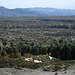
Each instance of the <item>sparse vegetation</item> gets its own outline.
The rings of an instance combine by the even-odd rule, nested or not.
[[[66,69],[69,65],[75,64],[75,32],[74,28],[75,18],[75,17],[68,17],[36,17],[12,17],[4,18],[0,17],[0,49],[0,67],[12,67],[21,68],[19,67],[34,68],[32,69],[42,67],[44,68],[44,71],[51,71],[49,70],[55,71],[64,68]],[[43,62],[38,64],[31,61],[25,61],[25,58],[30,58],[31,57],[35,60],[39,60]],[[51,61],[49,57],[48,56],[49,53],[53,58]]]
[[[74,39],[75,35],[75,29],[74,31],[75,25],[74,26],[75,21],[75,17],[71,16],[64,17],[64,16],[62,17],[5,17],[7,18],[0,17],[0,33],[1,37],[0,35],[0,40],[4,41],[6,40],[11,41],[9,40],[15,41],[19,41],[32,42],[30,41],[40,43],[42,42],[43,44],[44,42],[48,44],[51,40],[53,40],[61,38],[65,38],[69,40],[72,39]]]

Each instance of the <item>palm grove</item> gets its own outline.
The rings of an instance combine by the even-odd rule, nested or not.
[[[20,56],[19,54],[20,52],[22,57],[23,56],[26,54],[40,55],[44,55],[49,54],[50,55],[51,53],[51,56],[56,58],[65,60],[68,59],[75,59],[75,41],[73,40],[74,41],[70,40],[71,41],[60,39],[61,40],[56,41],[58,40],[53,40],[50,44],[50,46],[45,46],[45,47],[40,44],[36,44],[38,45],[34,44],[34,42],[33,42],[29,44],[24,42],[20,42],[16,44],[15,44],[12,42],[9,43],[9,45],[7,41],[3,41],[2,45],[3,43],[3,45],[0,46],[0,55],[1,57],[8,56],[12,58],[16,58]]]

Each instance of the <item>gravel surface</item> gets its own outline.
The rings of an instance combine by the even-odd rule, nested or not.
[[[68,67],[67,70],[61,69],[63,70],[56,71],[54,72],[42,71],[42,69],[39,69],[35,70],[23,68],[22,70],[11,68],[0,68],[0,75],[75,75],[75,65]]]

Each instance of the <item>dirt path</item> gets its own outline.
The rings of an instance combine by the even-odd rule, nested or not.
[[[50,72],[42,71],[42,69],[35,70],[29,69],[23,68],[25,69],[20,70],[12,68],[0,68],[0,75],[75,75],[75,65],[68,67],[68,69],[66,70],[63,69],[55,72]]]

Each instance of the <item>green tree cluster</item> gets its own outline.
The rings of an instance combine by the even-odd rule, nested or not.
[[[50,46],[48,50],[48,54],[51,53],[51,56],[56,57],[54,58],[65,59],[63,60],[68,59],[75,59],[75,42],[73,41],[64,40],[61,40],[57,41],[53,41]]]

